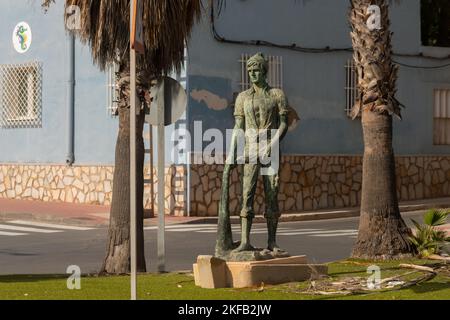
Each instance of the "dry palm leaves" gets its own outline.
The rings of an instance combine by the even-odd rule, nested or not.
[[[144,108],[149,105],[150,90],[151,80],[169,73],[174,69],[179,70],[184,60],[185,45],[195,21],[200,18],[201,8],[201,0],[143,0],[144,14],[143,18],[145,54],[138,56],[137,71],[137,81],[138,95]],[[128,108],[130,104],[129,99],[129,71],[130,1],[120,0],[65,0],[65,7],[76,6],[80,8],[81,22],[80,29],[75,31],[76,36],[84,43],[89,45],[94,63],[98,65],[101,70],[105,70],[111,63],[118,63],[120,71],[115,75],[118,84],[120,101],[119,108]],[[55,0],[42,0],[42,5],[46,10]],[[66,20],[70,17],[66,16]]]
[[[450,277],[450,271],[449,264],[444,262],[428,266],[423,266],[408,264],[400,264],[399,269],[412,269],[412,271],[405,272],[388,278],[382,279],[376,284],[375,288],[371,287],[367,277],[345,277],[331,280],[329,279],[321,281],[310,281],[310,284],[307,290],[300,292],[305,294],[320,295],[345,295],[364,294],[381,292],[404,289],[413,286],[429,281],[436,277],[438,275],[448,277]]]
[[[169,73],[174,67],[179,69],[184,60],[184,50],[187,39],[196,20],[200,18],[201,8],[201,0],[144,0],[144,15],[143,19],[144,31],[145,54],[138,61],[138,69],[144,69],[156,75]],[[130,1],[122,0],[65,0],[65,7],[74,5],[80,7],[81,19],[81,29],[76,32],[77,37],[83,42],[89,44],[94,62],[103,70],[111,63],[128,56],[129,48],[129,35],[130,25],[129,21],[130,11]],[[47,9],[54,0],[42,0],[42,6]]]

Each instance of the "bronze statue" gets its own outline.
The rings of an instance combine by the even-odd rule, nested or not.
[[[263,152],[272,153],[275,148],[279,148],[279,143],[286,133],[288,128],[287,118],[289,112],[286,98],[282,90],[269,87],[267,81],[268,63],[262,54],[258,53],[247,61],[247,67],[252,85],[250,89],[239,94],[236,101],[234,114],[235,118],[235,124],[229,157],[224,169],[222,189],[222,196],[219,208],[218,236],[216,248],[216,255],[223,256],[232,249],[234,253],[256,251],[250,242],[250,235],[252,223],[255,215],[254,210],[254,201],[258,177],[262,169],[267,167],[267,164],[263,164],[259,158],[253,162],[249,156],[249,149],[257,150],[261,147],[253,148],[254,140],[248,138],[247,133],[252,130],[256,132],[268,131],[268,147]],[[243,167],[243,188],[241,218],[242,237],[239,246],[233,243],[232,238],[228,204],[229,194],[229,179],[231,170],[237,166],[236,162],[238,158],[237,148],[239,133],[245,130],[245,163]],[[279,181],[278,167],[272,174],[263,176],[265,199],[265,217],[267,221],[268,235],[267,250],[276,254],[285,252],[278,247],[276,240],[276,235],[280,213],[278,203]],[[255,142],[260,143],[258,136]],[[271,131],[276,133],[271,135]]]

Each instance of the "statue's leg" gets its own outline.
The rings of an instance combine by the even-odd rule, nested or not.
[[[268,245],[267,249],[273,251],[282,251],[278,245],[276,241],[276,237],[280,213],[278,202],[279,182],[279,178],[278,173],[277,175],[267,176],[263,176],[265,194],[266,206],[265,217],[267,221],[268,235]]]
[[[254,250],[250,243],[250,236],[251,228],[254,216],[254,211],[253,206],[257,183],[259,168],[258,164],[245,164],[244,167],[243,186],[241,218],[241,242],[239,247],[234,251],[245,251]]]

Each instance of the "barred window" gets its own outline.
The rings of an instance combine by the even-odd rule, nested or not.
[[[38,62],[29,62],[31,63],[16,64],[0,65],[0,128],[42,128],[42,63]]]
[[[269,68],[267,76],[267,80],[269,85],[273,88],[283,89],[283,60],[282,56],[268,56],[267,59],[269,63]],[[242,91],[248,90],[252,86],[249,79],[249,75],[247,71],[247,62],[252,56],[248,54],[242,54],[239,61],[241,65],[241,79],[240,86]]]
[[[450,145],[450,89],[435,89],[434,92],[434,145]]]
[[[348,117],[350,117],[352,109],[356,102],[358,98],[359,92],[358,87],[357,89],[358,76],[354,61],[353,59],[349,59],[346,64],[345,68],[346,78],[345,92],[346,98],[346,102],[345,111]]]
[[[107,71],[107,111],[109,115],[114,116],[118,116],[118,110],[119,94],[118,87],[116,81],[118,70],[118,65],[115,63],[113,63],[108,66]]]

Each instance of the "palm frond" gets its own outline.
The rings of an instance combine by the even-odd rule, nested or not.
[[[426,225],[433,226],[438,226],[443,225],[446,223],[449,212],[448,210],[431,209],[424,216],[424,222]]]
[[[179,70],[184,60],[184,53],[185,45],[194,24],[200,18],[201,10],[201,0],[144,0],[144,14],[143,18],[145,54],[138,59],[138,69],[144,69],[155,75],[167,74],[174,68]],[[130,11],[130,0],[98,0],[94,1],[78,0],[65,0],[65,7],[73,5],[80,7],[81,19],[81,29],[75,33],[82,42],[90,46],[93,60],[103,71],[111,62],[116,62],[118,56],[127,59],[129,50],[129,43],[130,25],[129,21]],[[43,7],[47,9],[54,0],[42,0]]]
[[[446,223],[446,219],[448,215],[449,210],[442,210],[434,209],[427,212],[424,216],[424,224],[422,225],[413,219],[411,220],[416,229],[409,238],[410,243],[415,247],[420,256],[426,257],[432,254],[438,254],[447,243],[450,242],[450,237],[447,237],[447,231],[437,230],[436,226],[442,225]]]

